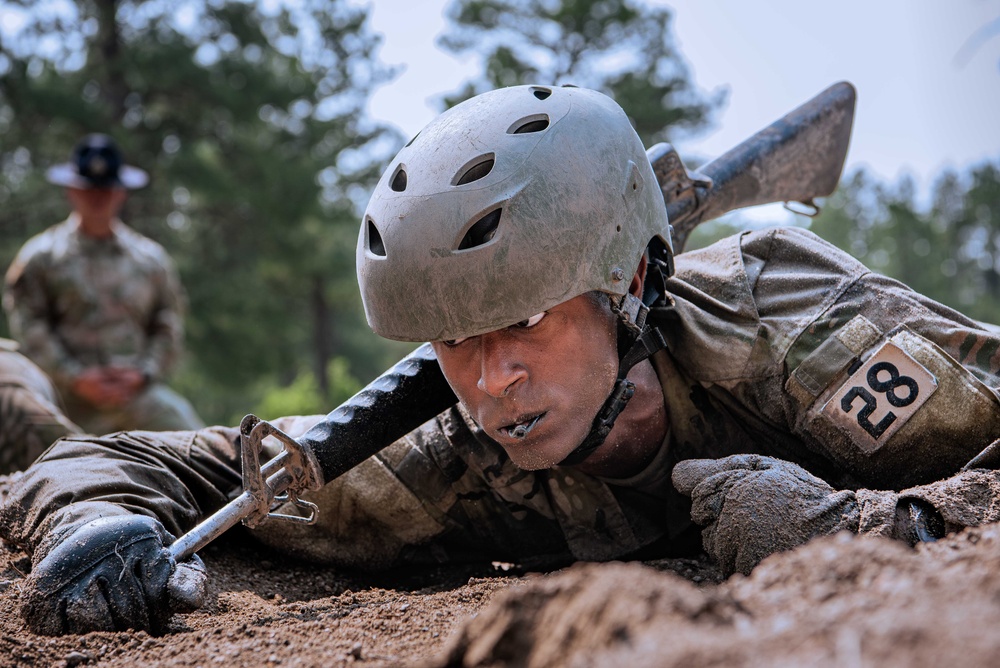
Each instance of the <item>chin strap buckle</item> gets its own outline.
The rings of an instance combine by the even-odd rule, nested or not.
[[[609,296],[610,307],[612,311],[629,331],[636,336],[641,335],[649,310],[642,300],[630,293],[626,293],[616,300],[615,296]]]

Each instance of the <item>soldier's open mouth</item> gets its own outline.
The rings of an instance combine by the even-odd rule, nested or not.
[[[510,425],[501,428],[501,432],[515,439],[524,439],[538,423],[545,414],[543,413],[538,415]]]

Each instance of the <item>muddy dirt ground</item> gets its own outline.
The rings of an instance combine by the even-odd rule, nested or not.
[[[199,612],[175,617],[169,633],[158,638],[142,633],[101,633],[53,638],[35,636],[24,630],[17,612],[21,573],[29,566],[25,556],[0,546],[0,665],[7,666],[410,666],[798,666],[991,666],[1000,662],[1000,526],[970,530],[915,550],[889,541],[842,535],[820,539],[791,552],[767,558],[749,577],[736,576],[723,582],[707,560],[667,560],[644,563],[578,564],[552,574],[525,573],[493,564],[390,573],[376,577],[336,572],[288,560],[239,534],[228,536],[202,552],[212,575],[209,605]]]
[[[24,554],[0,547],[0,613],[0,666],[51,666],[97,665],[110,667],[161,666],[323,666],[363,665],[367,667],[425,665],[440,657],[461,626],[475,616],[501,592],[542,579],[542,574],[523,573],[505,563],[390,572],[385,574],[345,574],[288,559],[236,531],[201,552],[211,575],[209,605],[196,613],[175,616],[168,634],[154,638],[143,632],[92,634],[51,638],[29,634],[17,613],[21,575],[31,564]],[[654,563],[659,569],[674,569],[689,580],[707,581],[719,577],[708,561],[670,560]]]

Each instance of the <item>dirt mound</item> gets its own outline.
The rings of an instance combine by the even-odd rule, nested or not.
[[[1000,643],[1000,528],[993,524],[914,550],[884,539],[864,539],[846,534],[820,539],[791,552],[770,557],[748,577],[736,576],[718,586],[698,588],[678,577],[635,564],[580,565],[506,592],[460,630],[437,666],[631,666],[815,666],[995,666]]]
[[[0,544],[0,666],[242,666],[490,666],[741,666],[995,666],[1000,642],[1000,526],[990,525],[911,550],[895,542],[842,535],[818,540],[796,550],[768,558],[748,577],[737,576],[725,582],[706,559],[577,565],[553,574],[525,574],[505,565],[482,564],[371,575],[340,572],[294,561],[260,546],[245,535],[234,531],[201,553],[211,574],[209,603],[202,611],[173,618],[170,632],[159,638],[136,631],[47,638],[28,633],[17,614],[23,574],[30,565],[26,557]],[[7,480],[0,475],[0,500]]]

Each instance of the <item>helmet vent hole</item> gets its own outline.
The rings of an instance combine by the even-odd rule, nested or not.
[[[367,225],[368,249],[374,255],[381,257],[386,257],[386,250],[382,239],[373,221],[369,219]]]
[[[405,191],[407,184],[407,176],[404,168],[400,166],[393,177],[390,186],[393,191],[400,192]]]
[[[493,154],[489,154],[477,158],[466,165],[456,176],[453,185],[460,186],[477,181],[487,176],[493,169],[495,162],[495,158]]]
[[[535,97],[540,100],[545,100],[550,96],[552,91],[548,89],[542,88],[533,88],[532,92]]]
[[[539,132],[545,130],[549,125],[549,118],[545,115],[535,115],[521,119],[512,125],[508,130],[508,134],[523,134]]]
[[[419,137],[420,133],[418,130],[417,134],[412,137],[407,143],[404,147],[404,148],[408,147],[413,144],[415,140]]]
[[[458,246],[457,250],[465,250],[481,246],[492,240],[495,236],[497,231],[501,216],[502,209],[497,209],[481,217],[467,232]]]

